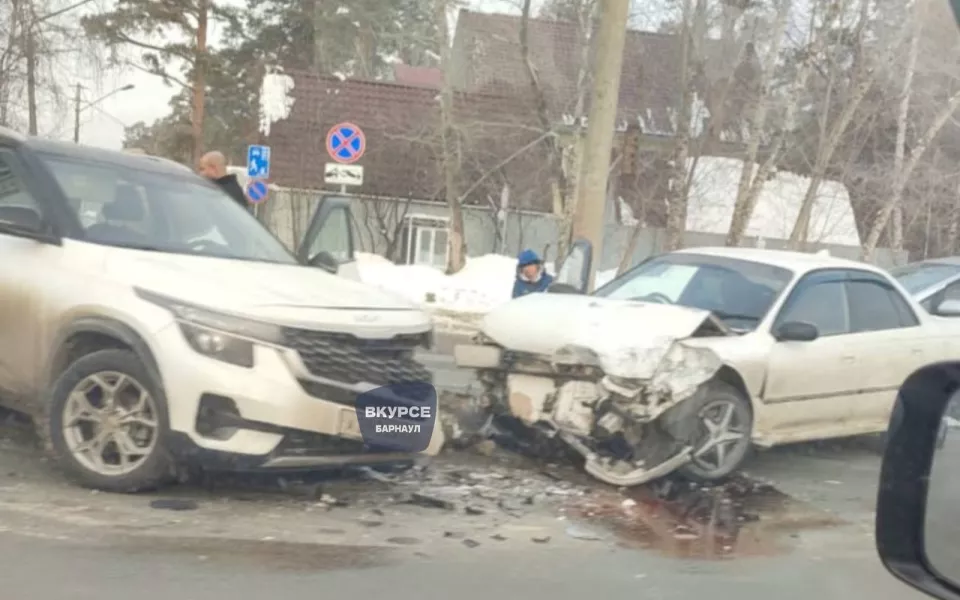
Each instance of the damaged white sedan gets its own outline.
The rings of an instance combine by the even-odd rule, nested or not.
[[[579,241],[558,276],[560,293],[535,294],[511,301],[487,314],[475,343],[455,347],[457,365],[477,370],[484,391],[481,404],[498,419],[506,419],[550,446],[559,443],[584,457],[586,470],[599,480],[622,487],[640,484],[678,470],[695,480],[720,480],[739,468],[752,447],[884,432],[898,387],[920,365],[960,355],[960,337],[953,322],[928,315],[886,272],[865,264],[825,256],[781,251],[733,248],[690,249],[651,258],[589,295],[571,294],[584,288],[591,252],[588,244]]]

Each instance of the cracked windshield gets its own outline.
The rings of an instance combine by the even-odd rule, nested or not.
[[[960,330],[960,34],[947,0],[12,0],[0,3],[0,357],[0,550],[8,589],[28,600],[116,598],[215,600],[360,593],[407,598],[657,599],[918,600],[922,594],[893,580],[877,558],[874,523],[881,464],[894,400],[904,379],[922,366],[958,358]]]

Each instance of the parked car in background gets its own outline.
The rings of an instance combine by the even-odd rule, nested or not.
[[[695,248],[650,258],[589,295],[549,293],[520,298],[492,310],[483,321],[480,340],[454,349],[459,366],[478,370],[491,412],[532,433],[562,442],[586,458],[585,469],[594,476],[613,485],[637,485],[678,469],[694,479],[720,480],[738,469],[752,447],[885,432],[898,387],[917,367],[960,354],[960,324],[929,316],[888,273],[870,265],[823,255],[743,248]],[[588,242],[578,242],[558,273],[557,281],[584,291],[592,253]]]
[[[928,313],[940,316],[951,317],[960,317],[960,257],[947,257],[917,262],[894,268],[890,272],[898,281],[917,301]]]

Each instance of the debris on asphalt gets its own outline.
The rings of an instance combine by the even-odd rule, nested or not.
[[[480,543],[472,539],[464,539],[462,543],[467,547],[470,548],[474,548],[479,547]]]
[[[504,536],[500,534],[495,534],[490,536],[490,538],[496,541],[504,541],[508,539]]]
[[[547,543],[551,540],[551,536],[535,536],[530,539],[535,543],[541,543],[539,544]]]
[[[481,508],[476,507],[471,505],[464,506],[464,512],[468,515],[476,516],[485,514],[487,512]]]
[[[155,509],[177,511],[181,511],[196,510],[199,506],[197,502],[189,499],[169,498],[163,498],[159,499],[156,499],[150,502],[150,507]]]
[[[361,467],[356,470],[363,476],[371,480],[391,485],[395,483],[395,480],[385,474],[368,467]]]
[[[392,537],[385,540],[389,543],[400,545],[412,545],[419,544],[420,540],[414,537],[400,536],[396,537]]]
[[[582,526],[576,525],[575,524],[567,527],[566,532],[568,536],[585,541],[598,541],[604,538],[603,536],[597,532]]]
[[[362,518],[357,521],[362,526],[370,528],[382,526],[384,521],[373,520],[369,519],[362,519]]]
[[[749,556],[768,556],[788,550],[780,541],[797,531],[835,526],[842,524],[834,515],[818,510],[779,491],[770,483],[736,476],[722,484],[711,486],[674,479],[615,493],[602,491],[568,505],[567,510],[572,519],[579,519],[610,532],[620,543],[628,546],[659,551],[672,556],[712,560]],[[566,532],[573,537],[579,537],[580,525],[573,525]]]
[[[524,512],[520,509],[512,505],[505,499],[500,499],[497,503],[498,508],[503,512],[513,517],[518,518],[523,516]]]
[[[454,510],[456,507],[454,503],[448,500],[423,493],[415,492],[410,495],[406,502],[407,503],[429,508],[435,508],[445,510]]]

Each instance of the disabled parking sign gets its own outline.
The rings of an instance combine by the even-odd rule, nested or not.
[[[361,433],[365,445],[375,450],[385,452],[420,453],[428,448],[437,419],[438,402],[436,388],[429,382],[405,382],[382,387],[360,394],[357,398],[355,406]]]

